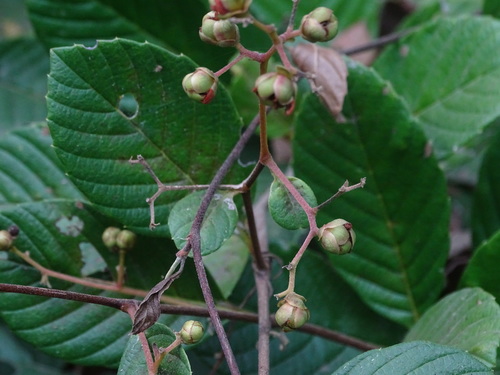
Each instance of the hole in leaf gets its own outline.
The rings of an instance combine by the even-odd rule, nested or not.
[[[118,108],[122,113],[123,115],[129,119],[130,119],[134,118],[137,114],[139,109],[139,105],[133,94],[129,93],[128,93],[121,96],[118,104]]]

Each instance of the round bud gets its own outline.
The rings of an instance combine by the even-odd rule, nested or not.
[[[190,98],[202,103],[205,104],[209,103],[214,97],[217,89],[218,79],[212,71],[203,67],[199,67],[192,73],[186,75],[182,81],[182,85],[184,90]]]
[[[102,235],[102,240],[106,247],[109,249],[113,250],[117,245],[116,241],[117,237],[121,230],[119,228],[113,227],[109,227],[107,228],[106,228]]]
[[[116,246],[120,249],[122,249],[128,251],[132,249],[135,245],[137,236],[136,235],[136,234],[128,230],[121,230],[118,234],[116,238]]]
[[[318,234],[319,240],[323,248],[328,251],[337,254],[342,255],[350,252],[354,246],[356,237],[353,229],[352,228],[352,224],[342,219],[336,219],[331,222],[326,224],[320,228]]]
[[[181,339],[184,344],[192,344],[196,343],[200,341],[204,334],[204,326],[198,321],[190,320],[185,322],[179,334]]]
[[[239,42],[239,30],[236,24],[233,23],[228,20],[222,20],[217,17],[216,12],[212,11],[203,16],[202,25],[199,30],[199,37],[205,42],[222,47],[231,47],[237,45]]]
[[[12,246],[13,242],[13,238],[11,234],[6,230],[1,230],[0,233],[0,251],[8,251]]]
[[[305,39],[311,42],[325,42],[331,40],[337,35],[338,29],[338,21],[331,9],[324,7],[319,7],[303,17],[300,28],[301,36]]]
[[[292,292],[286,295],[278,304],[279,309],[277,311],[275,315],[275,319],[279,326],[286,332],[288,332],[298,328],[305,324],[310,319],[310,313],[305,304],[306,299],[302,296]]]
[[[227,18],[235,16],[241,16],[247,12],[252,0],[209,0],[210,7],[213,11],[217,12],[219,17],[223,18]]]
[[[295,98],[297,90],[297,86],[293,79],[292,75],[289,71],[282,67],[277,67],[277,71],[264,74],[258,77],[255,83],[253,90],[265,104],[273,106],[275,108],[286,107],[287,115],[292,112],[295,105]]]

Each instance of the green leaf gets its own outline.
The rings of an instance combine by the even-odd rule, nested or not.
[[[270,192],[268,202],[268,206],[272,217],[278,224],[286,229],[293,230],[301,228],[307,228],[309,224],[307,216],[304,210],[287,189],[276,177],[270,188]],[[313,191],[304,181],[294,177],[289,177],[288,179],[310,206],[315,208],[317,205],[317,201]]]
[[[238,220],[238,213],[236,205],[233,200],[234,193],[230,192],[220,192],[214,196],[214,198],[210,204],[201,227],[201,249],[202,255],[207,255],[219,249],[222,245],[233,233],[236,227]],[[183,248],[202,200],[206,191],[198,191],[190,194],[176,203],[171,212],[168,221],[168,225],[174,241],[178,249]]]
[[[496,302],[494,297],[478,288],[460,290],[447,296],[426,311],[422,317],[409,331],[404,341],[413,341],[424,340],[461,349],[479,358],[490,367],[496,367],[496,354],[500,338],[500,308]]]
[[[480,287],[493,295],[498,300],[500,300],[500,276],[497,271],[500,260],[500,253],[498,250],[500,247],[500,231],[497,231],[493,236],[476,249],[465,270],[460,281],[461,286],[476,287]]]
[[[346,364],[331,375],[354,375],[399,374],[425,375],[432,374],[448,374],[458,375],[467,374],[482,375],[491,374],[491,370],[478,360],[465,352],[453,348],[422,341],[417,341],[396,345],[388,348],[369,351],[360,355]]]
[[[478,245],[490,238],[497,231],[500,226],[500,202],[498,199],[500,192],[500,168],[498,168],[498,161],[500,157],[500,131],[493,138],[491,143],[484,156],[480,170],[477,184],[474,195],[472,214],[472,226],[474,243]]]
[[[148,373],[144,353],[138,335],[132,335],[129,339],[118,369],[118,374],[123,375],[147,375]],[[158,369],[158,375],[177,374],[175,375],[191,374],[191,368],[185,352],[182,346],[178,346],[167,354],[161,363]],[[174,332],[168,327],[160,323],[157,323],[146,331],[146,336],[150,345],[151,350],[155,344],[157,348],[167,348],[176,338]]]
[[[47,88],[46,78],[49,68],[47,54],[38,41],[26,38],[1,41],[0,44],[0,97],[0,134],[9,129],[32,122],[45,120],[46,114],[46,107],[45,96]]]
[[[218,69],[227,61],[230,51],[223,52],[215,47],[202,42],[198,35],[198,29],[201,24],[201,20],[208,9],[207,4],[197,0],[187,0],[179,2],[156,0],[149,0],[145,3],[141,0],[129,0],[125,2],[120,0],[28,0],[27,4],[31,21],[40,40],[49,48],[79,44],[83,44],[89,47],[95,45],[97,40],[120,38],[125,38],[141,42],[148,41],[187,55],[199,62],[214,69]]]
[[[344,105],[345,123],[336,123],[314,95],[307,98],[299,110],[294,141],[295,173],[312,187],[319,202],[330,198],[347,179],[353,184],[366,176],[366,186],[343,196],[320,211],[318,217],[319,225],[340,217],[352,223],[356,234],[356,243],[352,252],[344,256],[330,256],[340,273],[371,308],[388,318],[407,326],[417,321],[423,311],[437,299],[443,286],[443,270],[448,252],[449,205],[444,177],[434,158],[425,156],[426,139],[413,122],[403,102],[374,71],[350,62],[348,80],[349,92]]]
[[[484,2],[483,13],[486,14],[491,15],[499,19],[500,15],[500,3],[496,0],[484,0]]]
[[[241,122],[226,91],[221,86],[215,99],[208,106],[189,100],[181,86],[182,77],[196,68],[187,57],[174,55],[153,45],[121,40],[101,41],[95,49],[78,46],[54,49],[51,53],[51,72],[49,76],[48,118],[54,145],[68,175],[98,210],[138,232],[149,233],[149,208],[145,201],[157,191],[157,185],[141,165],[130,165],[129,158],[141,154],[164,184],[183,185],[208,183],[238,139]],[[163,194],[155,203],[157,221],[165,224],[171,204],[185,196],[184,192],[172,191]],[[157,226],[156,235],[168,236],[167,225]],[[131,99],[136,101],[136,114],[128,115]],[[127,111],[122,111],[122,98],[127,100]]]
[[[500,97],[497,88],[500,84],[500,55],[496,52],[500,39],[500,22],[484,17],[463,17],[452,19],[439,19],[401,39],[386,49],[377,60],[374,66],[385,78],[390,80],[397,92],[405,98],[413,115],[418,119],[418,123],[432,143],[436,155],[440,158],[446,157],[473,137],[479,134],[493,120],[500,115]]]

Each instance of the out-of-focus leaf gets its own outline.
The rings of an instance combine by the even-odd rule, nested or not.
[[[55,149],[71,179],[100,212],[143,234],[168,236],[167,218],[171,205],[187,193],[176,191],[165,192],[155,203],[156,221],[161,223],[154,232],[149,229],[150,212],[145,200],[157,191],[157,185],[141,165],[130,165],[129,159],[141,154],[164,184],[181,185],[208,183],[229,153],[239,137],[241,122],[226,91],[220,87],[214,100],[208,106],[190,100],[182,89],[181,82],[184,76],[195,69],[195,65],[186,56],[177,56],[148,43],[143,44],[122,40],[102,41],[95,49],[78,46],[53,49],[51,53],[51,72],[49,76],[48,118]],[[135,101],[135,113],[130,113],[130,100]],[[128,102],[125,109],[122,102],[125,98]],[[233,175],[237,183],[241,181]]]
[[[486,14],[491,15],[497,18],[500,18],[500,3],[496,0],[484,0],[483,13]]]
[[[238,213],[236,205],[233,199],[234,193],[230,192],[220,192],[215,195],[207,211],[200,231],[201,239],[201,249],[202,255],[207,255],[219,249],[222,245],[233,233],[236,227],[238,220]],[[174,241],[179,249],[183,249],[200,205],[206,191],[197,191],[185,197],[176,203],[172,209],[168,221],[168,225]]]
[[[426,311],[422,317],[411,329],[405,338],[406,342],[424,340],[461,349],[479,358],[490,367],[496,367],[496,354],[500,338],[500,309],[493,296],[478,288],[468,288],[456,292],[447,296]]]
[[[500,95],[497,89],[500,84],[500,54],[496,53],[500,38],[500,22],[487,17],[461,17],[439,19],[402,38],[385,50],[375,63],[375,67],[385,78],[390,80],[397,92],[405,98],[411,111],[431,142],[437,157],[443,158],[478,134],[500,114]]]
[[[348,73],[346,64],[342,56],[333,49],[321,47],[311,43],[304,43],[296,46],[291,49],[291,54],[294,61],[301,70],[312,75],[311,80],[314,84],[313,90],[317,93],[334,117],[340,120],[342,118],[341,113],[345,97],[347,93],[347,75]]]
[[[500,202],[498,198],[500,193],[500,168],[498,168],[500,157],[500,132],[495,135],[484,156],[482,164],[480,169],[478,182],[474,193],[474,197],[472,215],[472,219],[473,241],[477,246],[488,239],[500,229]]]
[[[480,287],[493,295],[498,300],[500,300],[500,275],[497,271],[500,260],[500,231],[498,231],[487,240],[486,240],[476,249],[465,270],[460,281],[461,285],[465,287]]]
[[[39,42],[32,39],[24,38],[0,42],[0,134],[3,134],[6,130],[32,122],[45,120],[46,114],[46,107],[45,96],[47,88],[46,76],[49,70],[48,55]]]
[[[350,62],[348,79],[349,91],[343,108],[347,123],[336,123],[329,113],[313,95],[307,98],[299,109],[294,140],[295,174],[311,186],[320,202],[330,198],[347,179],[353,184],[366,177],[365,187],[344,195],[331,204],[320,210],[318,216],[319,225],[340,217],[352,223],[357,239],[352,253],[342,256],[331,255],[331,260],[341,274],[371,308],[388,318],[407,326],[411,326],[438,297],[444,282],[443,269],[448,253],[449,206],[444,176],[435,159],[425,155],[426,140],[423,134],[415,125],[403,101],[392,90],[390,84],[382,79],[372,70]]]
[[[463,351],[445,346],[423,341],[418,341],[400,344],[384,349],[373,350],[360,355],[347,363],[331,375],[358,375],[401,374],[424,375],[435,374],[464,375],[468,374],[481,375],[491,374],[490,369],[480,361],[473,356]]]

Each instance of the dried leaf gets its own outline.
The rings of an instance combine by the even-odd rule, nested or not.
[[[162,295],[179,276],[181,275],[184,263],[182,263],[179,271],[173,274],[169,277],[161,281],[152,288],[144,299],[140,304],[135,314],[131,334],[134,335],[144,331],[156,323],[161,313],[161,302],[160,300]]]
[[[297,66],[303,71],[311,75],[310,80],[313,90],[318,94],[334,117],[339,121],[344,118],[341,115],[344,99],[347,93],[347,67],[341,55],[333,49],[321,47],[314,44],[300,44],[291,49],[291,55]]]

